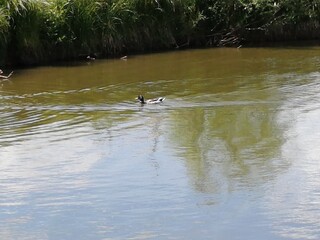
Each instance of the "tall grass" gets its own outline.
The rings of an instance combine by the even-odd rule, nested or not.
[[[47,3],[46,1],[36,0],[4,0],[2,6],[8,14],[8,20],[10,24],[8,34],[6,37],[8,40],[7,47],[7,51],[12,61],[15,61],[23,63],[26,62],[32,62],[36,59],[42,59],[45,50],[43,46],[42,41],[41,30],[42,32],[44,18],[43,11],[46,7]]]
[[[5,9],[0,7],[0,65],[6,54],[6,46],[8,42],[8,33],[10,25],[9,22],[9,16]]]
[[[265,39],[274,40],[307,37],[319,37],[320,8],[317,0],[173,0],[0,0],[0,64],[37,64],[54,60],[73,58],[86,54],[95,53],[105,56],[111,56],[133,52],[177,48],[192,45],[217,45],[238,44],[243,38],[257,40]]]
[[[193,0],[140,0],[132,1],[122,0],[116,1],[105,1],[99,10],[100,22],[98,25],[103,27],[100,29],[103,45],[103,49],[110,53],[115,53],[125,51],[139,51],[160,49],[164,48],[175,47],[179,45],[181,39],[187,39],[194,29],[195,23],[199,14],[195,8]]]
[[[86,53],[94,50],[98,44],[98,40],[96,34],[96,24],[98,16],[97,13],[100,6],[98,2],[83,0],[50,0],[49,3],[50,8],[45,11],[46,17],[46,38],[52,46],[53,52],[50,53],[57,58],[63,58],[74,57],[82,52]]]

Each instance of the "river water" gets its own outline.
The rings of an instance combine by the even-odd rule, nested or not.
[[[51,66],[16,70],[11,81],[0,82],[0,239],[218,239],[320,239],[320,47],[283,48],[211,49],[182,51],[129,57],[126,61],[115,59],[59,66]],[[141,105],[134,99],[139,93],[147,97],[166,96],[165,102],[160,105]]]

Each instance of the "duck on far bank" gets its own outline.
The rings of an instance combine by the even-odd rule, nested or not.
[[[152,99],[145,100],[143,96],[141,95],[140,95],[135,99],[140,100],[138,101],[142,104],[155,104],[162,103],[165,99],[165,97],[161,97]]]
[[[86,57],[87,62],[88,61],[92,61],[96,60],[96,57],[89,55]]]

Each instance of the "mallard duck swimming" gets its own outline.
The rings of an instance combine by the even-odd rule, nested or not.
[[[152,99],[145,100],[143,96],[141,95],[140,95],[135,99],[140,100],[138,101],[142,104],[155,104],[162,103],[165,99],[165,97],[161,97]]]

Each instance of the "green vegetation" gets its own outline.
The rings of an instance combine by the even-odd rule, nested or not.
[[[37,64],[64,59],[72,59],[94,53],[104,56],[113,56],[135,52],[150,51],[191,46],[236,46],[246,41],[267,41],[313,39],[319,38],[320,20],[320,4],[318,0],[94,0],[0,0],[0,64]]]

